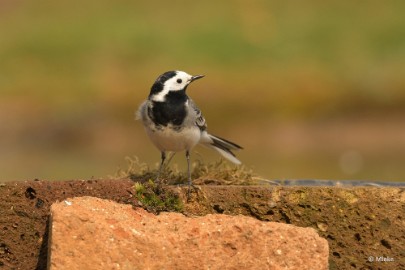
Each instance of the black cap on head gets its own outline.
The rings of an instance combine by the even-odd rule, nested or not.
[[[149,97],[160,92],[163,90],[164,84],[166,81],[175,76],[176,76],[177,72],[175,71],[167,71],[158,77],[155,82],[152,86],[151,89]]]

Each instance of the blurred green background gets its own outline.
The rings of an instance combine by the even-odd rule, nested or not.
[[[119,167],[126,167],[124,157],[136,155],[143,161],[153,165],[159,161],[159,153],[149,141],[140,122],[134,120],[134,112],[149,92],[150,87],[158,75],[168,70],[178,69],[193,74],[206,74],[205,78],[192,85],[187,92],[204,112],[211,133],[227,138],[245,147],[238,155],[241,160],[259,174],[270,179],[314,178],[321,179],[355,179],[404,181],[405,170],[405,0],[376,1],[198,1],[54,1],[48,0],[26,1],[2,0],[0,4],[0,180],[99,178],[114,174]],[[206,161],[214,161],[220,157],[215,153],[197,146],[194,158],[200,156]],[[182,168],[185,163],[183,155],[177,155],[175,162]]]

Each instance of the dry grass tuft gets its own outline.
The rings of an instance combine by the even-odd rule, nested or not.
[[[192,163],[192,174],[193,184],[202,185],[202,184],[221,185],[253,185],[258,184],[259,177],[253,173],[252,169],[250,169],[243,165],[235,166],[230,164],[222,159],[216,162],[206,164],[202,160],[198,159]],[[140,161],[137,156],[124,158],[129,166],[125,169],[120,168],[117,172],[115,178],[127,178],[144,183],[152,179],[156,179],[158,172],[158,168],[152,168],[147,164]],[[179,170],[176,164],[169,166],[167,162],[162,171],[160,178],[165,184],[180,184],[187,183],[187,175],[185,171]],[[167,159],[170,161],[171,158]]]

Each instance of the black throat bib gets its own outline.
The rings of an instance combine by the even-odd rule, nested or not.
[[[153,106],[150,112],[148,112],[156,124],[166,126],[169,124],[176,126],[180,126],[183,122],[187,114],[186,107],[186,103],[188,99],[187,95],[185,94],[185,90],[178,91],[170,91],[165,97],[165,101],[161,102],[153,101]]]

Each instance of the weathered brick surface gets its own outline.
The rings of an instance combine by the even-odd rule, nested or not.
[[[328,243],[311,228],[303,228],[281,223],[264,222],[245,216],[211,215],[200,217],[189,217],[176,213],[162,213],[157,216],[140,209],[135,209],[131,206],[91,197],[79,197],[53,204],[51,208],[51,234],[49,247],[50,257],[48,262],[50,270],[73,269],[328,269]]]

